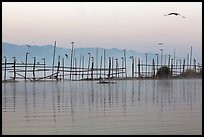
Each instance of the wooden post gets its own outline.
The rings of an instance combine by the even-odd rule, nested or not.
[[[143,66],[141,68],[141,72],[140,76],[144,77],[142,76],[144,76],[143,68],[144,68],[143,60],[141,58],[141,65],[139,66]],[[143,75],[141,75],[141,74],[142,74]]]
[[[77,80],[77,58],[75,56],[75,80]]]
[[[140,57],[138,60],[138,75],[140,79]]]
[[[121,59],[122,59],[122,79],[124,74],[123,73],[124,60],[123,56]]]
[[[100,81],[102,79],[101,75],[102,67],[102,55],[101,55],[100,68]]]
[[[114,58],[112,56],[112,77],[113,79],[113,75],[114,63]]]
[[[33,79],[35,82],[35,67],[36,57],[33,57],[34,59],[33,72]]]
[[[87,75],[87,79],[88,79],[89,73],[90,63],[91,53],[87,53],[89,54],[88,65]]]
[[[92,81],[93,80],[93,76],[94,64],[94,59],[95,58],[91,57],[92,59],[92,63],[91,76]]]
[[[196,59],[194,57],[194,69],[196,72]]]
[[[52,71],[52,79],[53,81],[54,68],[55,57],[56,47],[56,40],[54,43],[54,49],[53,58]]]
[[[56,80],[58,80],[58,76],[60,64],[60,56],[58,56],[58,62],[57,73]]]
[[[14,61],[14,80],[13,78],[14,82],[16,78],[16,68],[15,70],[16,59],[17,58],[13,57]]]
[[[171,76],[173,76],[173,59],[171,59]]]
[[[157,73],[158,71],[158,54],[156,54],[157,58]]]
[[[147,53],[145,53],[146,57],[146,79],[147,77]]]
[[[64,58],[62,58],[62,67],[63,71],[62,69],[63,73],[63,82],[64,80]]]
[[[45,66],[45,58],[41,59],[44,60],[44,79],[46,77]]]
[[[118,64],[118,59],[116,57],[115,61],[116,59],[116,78],[119,77]]]
[[[183,72],[184,74],[185,66],[185,58],[183,61]]]
[[[153,77],[155,77],[155,67],[154,58],[152,62],[153,68]]]
[[[169,55],[168,64],[168,68],[170,68],[170,53]]]
[[[180,76],[181,74],[181,60],[179,60],[180,62]]]
[[[191,70],[191,66],[192,56],[192,47],[191,45],[190,56],[190,68]]]
[[[97,73],[96,74],[97,76],[96,76],[98,80],[98,48],[96,50],[96,69]]]
[[[72,66],[73,54],[73,50],[74,42],[71,42],[72,47],[71,52],[71,56],[70,60],[71,58],[70,65],[70,81],[72,78]]]
[[[124,49],[124,53],[125,65],[125,73],[127,79],[127,70],[126,66],[127,68],[126,59],[126,49]]]
[[[26,80],[27,68],[27,55],[30,53],[26,52],[26,56],[25,65],[25,80]]]
[[[83,80],[84,72],[84,56],[82,56],[82,78]]]
[[[178,59],[176,59],[176,67],[175,72],[176,70],[176,76],[178,71],[177,70]]]
[[[174,63],[173,63],[175,66],[175,55],[176,57],[175,53],[176,55],[175,51],[176,52],[174,47]]]
[[[132,59],[132,78],[134,78],[134,57],[133,56],[129,57]]]
[[[106,59],[105,54],[105,48],[104,50],[104,80],[105,78],[106,73],[105,75],[106,62],[106,61],[105,57]]]
[[[135,57],[135,67],[134,65],[135,69],[135,77],[137,77],[136,73],[137,71],[137,59]]]
[[[188,71],[189,59],[189,52],[187,55],[187,69]]]
[[[110,76],[111,64],[111,57],[109,57],[109,66],[108,77],[109,81],[110,80]]]
[[[78,71],[79,69],[79,74],[78,75],[80,80],[80,77],[82,69],[82,64],[81,53],[80,55],[80,60],[79,67]]]
[[[4,81],[6,81],[6,67],[7,61],[7,57],[5,55],[4,59],[5,57],[5,62],[4,66],[5,64],[4,68],[5,66],[4,72],[5,70],[4,75]]]

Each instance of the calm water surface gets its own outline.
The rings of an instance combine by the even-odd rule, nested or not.
[[[28,82],[2,83],[2,134],[202,134],[202,79],[178,79],[176,80],[123,80],[119,81],[115,84],[97,84],[97,81],[78,81],[44,82]]]

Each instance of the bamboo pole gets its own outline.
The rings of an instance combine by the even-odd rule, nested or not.
[[[89,74],[90,63],[91,53],[87,53],[89,54],[88,65],[87,76],[87,80],[89,76]]]
[[[62,58],[62,65],[63,77],[63,81],[64,79],[64,58]]]
[[[173,76],[173,59],[171,59],[171,76]]]
[[[127,69],[126,56],[126,49],[124,49],[124,53],[125,65],[125,73],[127,79]]]
[[[108,76],[108,80],[110,80],[110,76],[111,66],[111,57],[109,57],[109,67]]]
[[[60,56],[58,56],[58,60],[57,73],[56,80],[58,80],[58,76],[60,64]]]
[[[140,79],[140,57],[138,60],[138,76]]]
[[[16,78],[16,68],[15,70],[16,59],[17,58],[13,57],[14,61],[14,82]]]
[[[187,55],[187,69],[188,71],[189,63],[189,52]]]
[[[96,50],[96,64],[97,76],[96,76],[98,80],[98,47]]]
[[[112,56],[112,76],[113,78],[113,74],[114,64],[114,58]]]
[[[91,74],[91,78],[93,81],[93,75],[94,63],[94,59],[95,58],[91,57],[92,59],[92,63]]]
[[[194,69],[196,72],[196,59],[194,57]]]
[[[106,64],[106,60],[105,57],[106,59],[105,49],[104,50],[104,80],[105,78],[105,72]]]
[[[116,78],[119,77],[118,63],[118,59],[116,57],[115,61],[116,59]]]
[[[168,64],[168,68],[170,68],[170,53],[169,55]]]
[[[45,64],[45,58],[41,59],[44,61],[44,79],[46,77]]]
[[[185,58],[183,61],[183,72],[184,74],[185,66]]]
[[[56,46],[56,40],[54,43],[54,47],[53,58],[52,70],[52,76],[53,74],[54,72],[54,66],[55,58]],[[53,80],[53,76],[52,77],[52,81]]]
[[[182,70],[181,65],[181,60],[179,60],[180,64],[180,76],[181,74],[181,68]]]
[[[153,77],[155,77],[155,67],[154,58],[152,62],[153,70]]]
[[[5,64],[3,65],[5,65],[4,74],[4,81],[6,81],[6,68],[7,60],[7,56],[4,56],[5,60]]]
[[[101,55],[100,68],[100,81],[102,78],[102,73],[101,75],[102,67],[102,55]]]
[[[192,47],[191,45],[190,56],[190,68],[191,70],[191,66],[192,56]]]
[[[84,56],[82,56],[82,69],[83,67],[82,72],[82,78],[83,80],[84,72]]]
[[[26,56],[25,65],[25,82],[26,80],[27,68],[27,55],[30,53],[26,52]]]
[[[82,62],[81,55],[80,53],[80,57],[79,68],[79,80],[80,78],[80,77],[82,69],[81,70],[82,66]]]
[[[77,58],[75,56],[75,80],[77,80]]]
[[[122,62],[122,79],[123,77],[123,68],[124,64],[123,66],[124,62],[123,64],[124,57],[121,58]]]
[[[177,71],[178,73],[177,68],[178,60],[176,58],[176,67],[175,72],[176,70],[176,74],[177,76]]]
[[[72,64],[73,54],[73,50],[74,42],[71,42],[72,47],[71,52],[71,56],[70,60],[71,58],[70,65],[70,81],[72,78]]]
[[[35,82],[35,67],[36,57],[33,57],[34,61],[33,70],[33,79]]]
[[[137,72],[137,68],[136,63],[137,65],[137,59],[135,57],[135,67],[134,65],[135,69],[135,77],[137,77],[136,72]]]

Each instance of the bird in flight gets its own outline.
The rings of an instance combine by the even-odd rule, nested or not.
[[[157,43],[160,45],[165,45],[161,42]]]
[[[186,18],[185,17],[178,13],[172,13],[174,12],[170,13],[163,16],[175,15],[178,16],[178,15],[182,17],[182,18]]]
[[[69,57],[67,56],[69,55],[65,54],[66,57]]]

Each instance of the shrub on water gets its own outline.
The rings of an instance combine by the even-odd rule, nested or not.
[[[162,67],[158,69],[156,76],[159,78],[166,78],[171,76],[170,68],[169,68],[166,66],[162,66]]]

